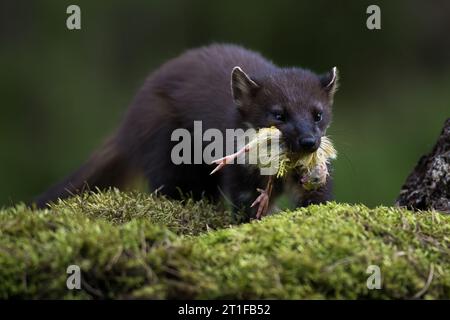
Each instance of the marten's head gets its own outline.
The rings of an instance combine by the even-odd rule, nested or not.
[[[306,70],[296,68],[288,69],[280,69],[266,76],[258,78],[249,76],[239,67],[235,67],[232,72],[231,85],[233,98],[244,121],[254,128],[259,128],[275,126],[281,131],[289,149],[293,152],[311,153],[319,147],[321,138],[325,133],[331,121],[333,98],[338,82],[338,72],[336,67],[325,74],[320,76]]]

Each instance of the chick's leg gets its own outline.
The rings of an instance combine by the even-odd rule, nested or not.
[[[223,167],[228,164],[232,162],[241,155],[249,151],[249,147],[247,144],[246,146],[239,150],[237,152],[224,157],[213,161],[212,163],[217,164],[217,165],[214,169],[210,174],[211,175],[218,171]]]
[[[263,216],[266,215],[269,207],[270,196],[271,196],[273,185],[273,176],[269,176],[269,179],[266,187],[264,190],[258,188],[257,191],[261,193],[260,194],[257,198],[252,204],[251,207],[253,207],[258,204],[258,209],[256,214],[256,218],[259,219]]]

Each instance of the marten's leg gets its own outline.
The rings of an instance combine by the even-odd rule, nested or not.
[[[222,184],[225,191],[225,202],[231,202],[235,216],[239,217],[243,221],[248,221],[252,219],[258,218],[257,214],[260,207],[259,203],[255,204],[252,208],[252,204],[262,195],[258,190],[259,189],[265,190],[268,185],[269,176],[261,176],[260,169],[242,165],[231,165],[224,167],[221,171],[223,175]],[[273,180],[272,189],[268,204],[263,209],[264,213],[270,212],[278,195],[282,192],[282,180]]]
[[[257,188],[265,187],[258,170],[254,170],[250,167],[242,165],[232,164],[225,167],[217,173],[221,175],[221,184],[220,186],[223,199],[224,202],[229,204],[232,208],[233,213],[236,219],[243,222],[248,222],[251,218],[255,218],[257,209],[249,207],[259,194]]]

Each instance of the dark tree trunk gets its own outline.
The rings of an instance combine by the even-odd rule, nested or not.
[[[396,205],[405,207],[415,210],[435,210],[450,213],[450,118],[446,120],[441,134],[432,152],[427,155],[422,156],[418,163],[404,184],[397,200]]]

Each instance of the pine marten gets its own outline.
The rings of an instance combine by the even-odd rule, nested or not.
[[[44,207],[50,202],[81,192],[86,184],[90,189],[114,187],[122,188],[132,173],[142,171],[151,189],[176,200],[186,194],[198,199],[205,197],[217,201],[224,197],[230,200],[234,207],[242,209],[251,217],[255,214],[249,206],[258,194],[257,188],[263,187],[268,176],[261,176],[259,172],[246,165],[231,165],[213,176],[209,174],[213,167],[210,163],[175,165],[171,159],[171,151],[176,143],[170,137],[176,128],[184,128],[192,132],[194,121],[202,121],[203,130],[215,128],[223,132],[228,128],[260,128],[274,126],[280,130],[290,149],[294,152],[315,152],[331,121],[333,97],[337,87],[338,76],[336,67],[322,75],[299,68],[280,68],[257,53],[235,45],[215,44],[188,51],[164,64],[157,70],[150,74],[132,102],[119,128],[91,158],[75,172],[34,200],[38,207]],[[277,181],[272,192],[279,195],[288,186],[298,197],[298,207],[331,200],[331,178],[326,185],[315,191],[302,190],[299,178],[294,174],[286,181]]]

